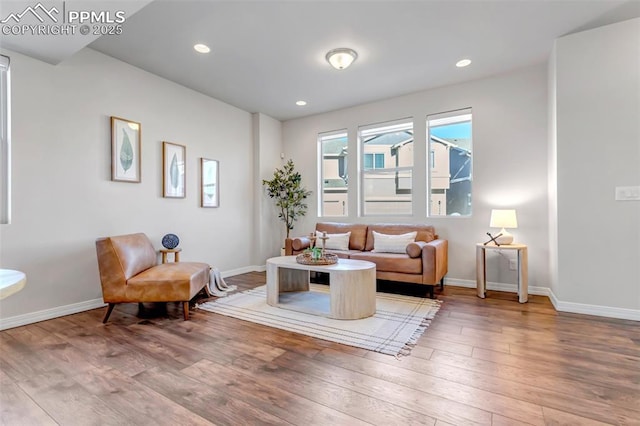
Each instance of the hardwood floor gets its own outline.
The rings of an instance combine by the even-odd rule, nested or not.
[[[518,304],[516,294],[489,292],[488,299],[477,299],[474,289],[448,287],[436,296],[445,303],[409,357],[400,359],[192,309],[189,321],[183,321],[180,304],[148,305],[139,313],[137,304],[117,305],[107,325],[102,325],[103,308],[0,332],[0,422],[7,425],[212,425],[279,424],[312,425],[464,425],[468,424],[509,425],[519,424],[550,425],[640,424],[640,325],[636,322],[554,312],[547,297],[531,296],[528,304]],[[265,273],[250,273],[227,279],[242,290],[264,284]]]

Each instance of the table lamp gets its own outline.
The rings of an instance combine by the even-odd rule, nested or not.
[[[513,243],[513,235],[507,232],[505,228],[517,228],[517,221],[515,209],[491,209],[490,227],[495,228],[502,228],[500,232],[500,236],[494,240],[500,245],[508,245]]]

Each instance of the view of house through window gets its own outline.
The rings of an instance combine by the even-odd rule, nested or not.
[[[10,130],[10,92],[9,69],[9,58],[0,54],[0,155],[0,223],[5,224],[10,223],[11,203],[11,169]]]
[[[413,125],[412,118],[373,125],[360,127],[358,133],[362,157],[362,215],[407,215],[412,213],[412,187],[413,157]]]
[[[471,215],[472,207],[472,116],[471,109],[466,109],[446,113],[427,116],[427,120],[429,179],[430,194],[429,198],[428,215],[433,216],[466,216]]]
[[[346,130],[336,132],[324,133],[320,134],[318,139],[321,156],[321,164],[319,168],[320,174],[320,186],[318,193],[320,198],[319,203],[319,216],[348,216],[348,190],[347,153],[348,142]]]

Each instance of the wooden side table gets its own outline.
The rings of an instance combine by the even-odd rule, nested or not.
[[[174,249],[160,249],[159,251],[161,252],[162,256],[162,264],[167,263],[167,254],[169,253],[173,253],[174,255],[174,262],[179,262],[180,260],[179,255],[182,249],[180,248],[176,248]]]
[[[486,250],[516,250],[518,263],[518,299],[520,303],[526,303],[528,300],[528,265],[527,246],[523,244],[518,244],[502,245],[498,246],[492,243],[485,245],[479,242],[476,247],[476,270],[477,296],[481,298],[486,298],[486,263],[485,254]]]

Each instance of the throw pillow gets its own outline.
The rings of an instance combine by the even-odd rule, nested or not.
[[[410,242],[406,247],[406,251],[407,255],[412,258],[416,258],[420,256],[422,251],[423,244],[427,244],[423,242]],[[419,243],[423,243],[422,245]]]
[[[351,231],[346,233],[338,234],[326,234],[327,238],[325,245],[325,249],[334,250],[349,251],[349,242]],[[323,233],[319,231],[316,231],[316,247],[322,247],[322,241],[318,238],[322,237]]]
[[[406,254],[407,245],[415,241],[417,233],[416,231],[404,234],[394,235],[384,234],[372,231],[374,238],[374,247],[372,252],[385,253],[399,253]]]

